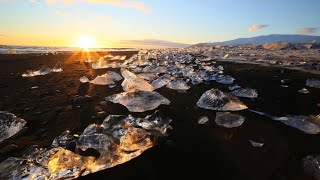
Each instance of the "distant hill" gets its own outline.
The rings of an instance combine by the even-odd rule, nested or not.
[[[248,38],[240,38],[228,41],[220,42],[204,43],[200,43],[193,46],[205,46],[224,45],[232,45],[251,44],[261,45],[263,44],[277,42],[296,43],[306,43],[310,42],[315,41],[318,43],[320,42],[320,36],[300,35],[291,35],[283,34],[285,35],[277,34],[273,34],[271,35],[267,35],[254,37]]]

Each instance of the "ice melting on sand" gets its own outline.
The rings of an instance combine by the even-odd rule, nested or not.
[[[310,87],[316,88],[320,88],[320,80],[316,79],[309,79],[306,81],[306,85]]]
[[[124,91],[129,92],[146,91],[153,91],[154,89],[152,85],[143,79],[142,79],[138,77],[133,73],[126,69],[122,68],[121,71],[122,76],[125,78],[121,85],[122,85]]]
[[[182,80],[174,80],[170,82],[167,86],[168,88],[176,90],[181,90],[185,91],[189,89],[191,87],[189,86],[188,86],[186,82]]]
[[[228,112],[217,112],[216,115],[215,121],[217,124],[218,125],[227,128],[232,128],[241,126],[245,119],[244,117],[236,114],[232,114]]]
[[[61,72],[63,71],[61,67],[61,63],[59,61],[52,69],[48,67],[42,67],[41,69],[37,70],[27,70],[27,72],[23,74],[22,73],[22,77],[32,77],[36,76],[45,75],[49,74],[53,72]]]
[[[62,143],[54,143],[46,149],[42,148],[32,147],[24,153],[23,157],[19,158],[15,158],[11,157],[0,163],[0,179],[72,179],[112,167],[126,162],[138,156],[142,153],[156,144],[158,140],[166,136],[168,129],[171,129],[170,123],[171,119],[161,117],[158,111],[155,114],[147,116],[144,118],[136,118],[132,116],[110,115],[103,121],[101,125],[95,124],[90,124],[78,138],[69,134],[69,132],[65,132],[54,140],[54,142],[64,142]],[[97,156],[83,156],[78,154],[79,150],[85,151],[89,148],[93,148],[100,154]],[[67,145],[76,143],[76,151],[74,152],[66,149]]]
[[[79,79],[81,81],[79,82],[86,83],[90,81],[88,77],[84,76]]]
[[[197,103],[197,106],[201,108],[212,110],[225,111],[237,111],[247,109],[247,106],[241,102],[238,98],[230,94],[224,93],[221,91],[217,89],[212,89],[207,91],[206,91],[200,98]]]
[[[197,122],[199,123],[197,124],[206,124],[209,120],[210,119],[206,116],[201,116],[203,117],[198,118]]]
[[[0,142],[2,142],[4,140],[9,138],[17,133],[25,126],[26,122],[26,121],[17,117],[13,114],[8,112],[2,111],[0,111]]]
[[[291,115],[280,117],[272,116],[266,113],[252,110],[249,110],[252,112],[269,117],[273,120],[282,122],[283,123],[287,125],[298,129],[308,134],[318,134],[320,131],[320,115],[312,115],[308,116],[302,115]]]
[[[123,105],[124,106],[131,112],[143,112],[155,109],[161,105],[169,105],[170,101],[157,92],[139,91],[131,93],[125,92],[118,94],[112,95],[108,97],[106,97],[106,100],[114,103],[118,103]]]
[[[116,82],[114,81],[119,81],[123,79],[118,73],[112,71],[108,71],[108,72],[102,75],[98,76],[94,79],[90,81],[89,82],[93,84],[102,85],[108,85],[113,84]]]
[[[254,89],[244,88],[240,88],[242,89],[238,89],[231,92],[231,94],[232,94],[238,97],[254,98],[257,98],[258,96],[258,94],[256,90]]]
[[[160,77],[153,81],[152,80],[152,85],[154,89],[158,89],[169,84],[171,82],[172,78],[168,75],[164,75]]]
[[[254,147],[261,148],[264,144],[265,143],[255,141],[253,140],[249,140],[250,144]]]

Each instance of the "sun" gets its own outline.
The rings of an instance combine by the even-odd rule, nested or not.
[[[95,39],[89,36],[82,36],[78,38],[76,42],[76,46],[85,50],[88,50],[90,48],[94,48],[96,47],[96,43]]]

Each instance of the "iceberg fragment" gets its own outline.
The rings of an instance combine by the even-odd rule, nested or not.
[[[139,91],[138,92],[128,93],[130,92],[125,92],[113,95],[106,97],[106,100],[114,103],[118,103],[123,105],[124,106],[131,112],[143,112],[155,109],[161,105],[169,105],[170,101],[157,92]]]
[[[240,88],[242,89],[237,89],[231,92],[231,94],[232,94],[238,97],[254,98],[257,98],[258,96],[258,94],[256,90],[255,89],[245,88]]]
[[[122,76],[125,78],[121,85],[122,85],[124,91],[129,92],[146,91],[153,91],[154,89],[152,85],[146,81],[138,77],[133,73],[129,71],[126,69],[122,68],[121,71]]]
[[[224,93],[221,91],[217,89],[211,89],[202,94],[202,95],[198,101],[197,104],[198,107],[211,110],[226,111],[237,111],[247,109],[247,106],[242,103],[238,98],[230,94]]]
[[[231,128],[238,127],[242,125],[245,119],[244,117],[236,114],[232,114],[229,112],[217,112],[216,115],[215,121],[217,124],[218,125],[227,128]]]
[[[4,141],[4,140],[9,138],[17,133],[25,126],[26,122],[26,121],[17,117],[13,114],[5,111],[0,111],[0,142]]]
[[[320,88],[320,80],[312,78],[313,79],[310,79],[306,80],[306,85],[310,87],[316,88]]]

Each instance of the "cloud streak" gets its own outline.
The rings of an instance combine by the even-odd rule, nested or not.
[[[260,30],[260,29],[268,27],[270,25],[261,25],[255,24],[251,26],[248,28],[249,33],[250,32],[254,32],[252,31]]]
[[[179,43],[175,42],[167,41],[156,39],[144,39],[142,40],[123,40],[117,43],[118,46],[121,47],[125,47],[142,48],[181,48],[186,47],[191,45],[189,44]]]
[[[307,35],[312,34],[317,32],[318,28],[310,27],[306,28],[300,28],[298,31],[299,34]]]
[[[79,2],[85,3],[96,4],[112,5],[113,6],[123,7],[132,8],[145,13],[151,12],[151,8],[145,5],[144,3],[137,0],[47,0],[45,1],[49,4],[63,3],[64,5],[68,5]]]

